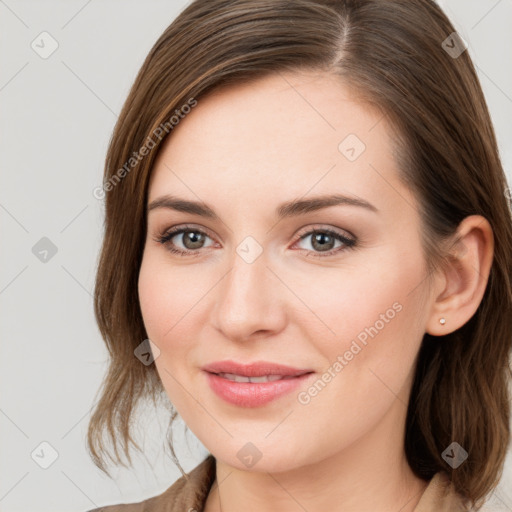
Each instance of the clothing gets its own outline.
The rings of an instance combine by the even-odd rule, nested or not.
[[[182,476],[171,486],[161,494],[136,503],[114,505],[97,508],[87,512],[203,512],[205,502],[215,478],[215,458],[211,454],[190,472],[188,481]],[[468,506],[464,506],[462,498],[454,490],[446,472],[437,472],[430,481],[414,511],[415,512],[461,512],[470,510]]]

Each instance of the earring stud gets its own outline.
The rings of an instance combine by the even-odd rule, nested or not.
[[[441,317],[439,321],[443,326],[446,322],[446,319],[443,317],[442,318]]]

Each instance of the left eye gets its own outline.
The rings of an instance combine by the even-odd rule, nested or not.
[[[298,243],[310,238],[310,247],[312,247],[312,251],[317,254],[314,256],[321,256],[323,255],[318,253],[325,253],[329,255],[345,248],[351,248],[356,244],[355,240],[349,238],[335,231],[328,229],[319,229],[310,231],[302,235]],[[335,245],[337,241],[341,244],[336,247]],[[306,250],[311,250],[307,247]]]

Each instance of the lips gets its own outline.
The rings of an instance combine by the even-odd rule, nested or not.
[[[245,365],[231,361],[223,361],[207,365],[202,368],[207,378],[208,384],[214,393],[228,403],[241,407],[255,407],[262,406],[292,391],[309,379],[315,373],[311,370],[294,368],[289,366],[262,361]]]

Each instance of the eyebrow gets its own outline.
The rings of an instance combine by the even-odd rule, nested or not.
[[[318,196],[306,199],[299,199],[286,202],[277,207],[275,214],[280,219],[301,215],[316,211],[333,206],[339,205],[360,207],[378,213],[378,209],[372,204],[363,199],[355,197],[350,197],[338,194],[328,195]],[[164,208],[197,215],[215,220],[220,219],[212,208],[203,202],[187,200],[169,195],[164,195],[152,201],[147,208],[148,213],[156,209]]]

